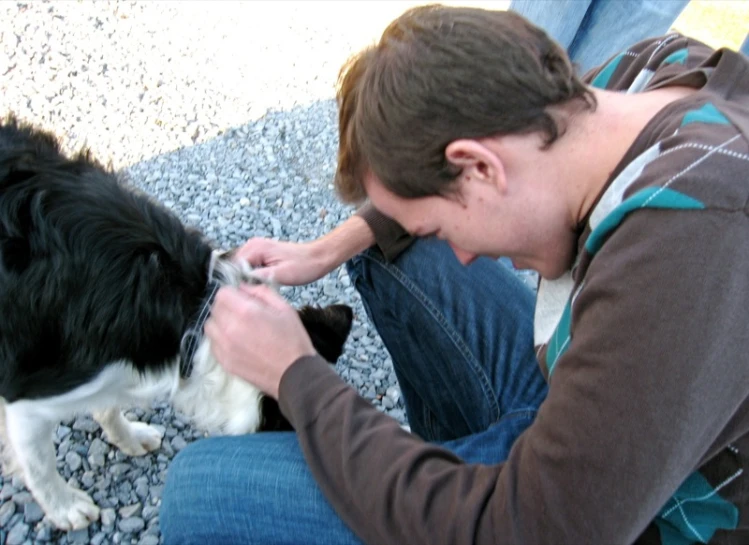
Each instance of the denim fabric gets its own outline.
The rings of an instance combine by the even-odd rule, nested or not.
[[[503,265],[483,257],[464,268],[443,241],[419,239],[393,263],[386,263],[379,251],[373,248],[347,262],[348,273],[394,362],[412,431],[424,439],[444,445],[469,462],[493,464],[505,460],[515,439],[530,425],[547,391],[532,346],[534,295],[527,285]],[[294,433],[269,433],[235,437],[223,437],[198,440],[179,453],[170,465],[160,513],[160,525],[166,544],[297,544],[301,543],[342,544],[360,543],[331,508],[311,476]]]
[[[513,0],[509,9],[525,17],[544,30],[564,48],[583,73],[606,62],[609,58],[641,40],[667,33],[679,15],[688,4],[687,0]]]
[[[428,441],[445,441],[483,431],[506,415],[538,406],[547,389],[537,365],[533,348],[533,324],[534,296],[530,289],[505,267],[488,258],[480,258],[466,267],[460,264],[445,242],[432,239],[417,241],[393,263],[387,264],[378,250],[371,249],[353,258],[346,266],[352,282],[361,296],[366,310],[389,352],[402,391],[411,430]]]

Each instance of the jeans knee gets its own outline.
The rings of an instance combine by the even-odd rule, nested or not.
[[[165,544],[181,544],[185,545],[191,543],[191,521],[194,514],[190,510],[191,484],[194,480],[193,470],[199,462],[195,461],[201,449],[200,441],[190,444],[177,454],[169,464],[164,488],[162,494],[161,503],[159,511],[159,522],[161,531]]]

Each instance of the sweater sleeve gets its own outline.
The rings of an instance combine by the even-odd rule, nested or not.
[[[749,238],[745,236],[749,223],[744,213],[703,212],[685,218],[686,212],[642,211],[622,225],[597,255],[574,306],[572,343],[557,362],[548,396],[531,427],[517,440],[505,464],[489,465],[465,463],[450,451],[423,441],[401,429],[396,421],[378,411],[346,384],[318,357],[300,359],[286,371],[280,386],[280,408],[295,427],[306,460],[321,489],[343,520],[368,544],[396,543],[423,544],[634,543],[683,481],[729,437],[737,437],[749,429],[745,385],[749,383],[749,366],[741,364],[749,351],[745,312],[749,305]],[[658,214],[659,236],[652,236],[651,221]]]
[[[392,261],[406,249],[413,242],[414,238],[395,221],[384,215],[383,215],[368,202],[355,213],[364,219],[374,234],[376,244],[388,261]]]

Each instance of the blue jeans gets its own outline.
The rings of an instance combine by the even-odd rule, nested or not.
[[[544,30],[567,51],[572,61],[578,65],[582,74],[602,64],[615,55],[643,39],[666,34],[690,0],[513,0],[509,9],[523,16]]]
[[[464,268],[443,241],[419,239],[393,263],[386,263],[377,248],[370,249],[346,263],[349,275],[393,360],[412,431],[426,441],[439,442],[469,462],[492,464],[505,460],[516,438],[530,425],[548,390],[532,348],[534,293],[505,266],[485,257]],[[330,507],[308,469],[294,433],[263,433],[245,436],[202,439],[189,445],[175,457],[169,468],[160,514],[160,528],[167,544],[350,544],[361,543]]]

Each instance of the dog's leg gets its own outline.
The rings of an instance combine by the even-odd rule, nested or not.
[[[74,530],[84,528],[99,517],[99,509],[85,492],[70,487],[57,472],[55,454],[52,434],[57,423],[45,418],[43,411],[36,410],[33,403],[22,401],[6,405],[6,417],[7,435],[14,452],[16,460],[22,471],[24,481],[28,489],[52,523],[62,530]]]
[[[131,456],[141,456],[160,447],[163,434],[148,424],[140,422],[132,422],[126,419],[119,408],[111,408],[94,413],[94,417],[103,429],[109,442],[116,446],[123,452]]]
[[[8,436],[5,413],[6,409],[6,404],[5,400],[0,398],[0,443],[0,461],[2,464],[2,471],[4,476],[9,477],[17,474],[21,475],[21,469],[18,463]]]

